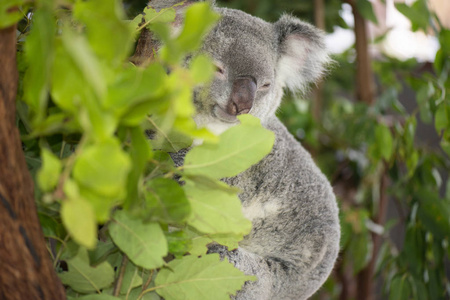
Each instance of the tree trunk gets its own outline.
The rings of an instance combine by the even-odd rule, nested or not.
[[[46,246],[42,230],[38,219],[34,196],[33,182],[27,168],[19,134],[15,124],[15,99],[17,91],[18,77],[16,66],[16,26],[0,29],[0,149],[0,299],[14,300],[33,299],[57,300],[66,299],[64,289],[53,268]]]
[[[370,57],[368,49],[367,26],[366,21],[359,12],[354,1],[350,1],[352,8],[355,23],[354,27],[355,35],[355,42],[357,65],[356,85],[357,91],[356,90],[358,100],[364,102],[369,105],[373,105],[375,101],[374,96],[374,81]]]

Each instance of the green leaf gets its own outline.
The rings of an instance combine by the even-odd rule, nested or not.
[[[441,239],[445,239],[446,237],[450,236],[450,207],[445,199],[440,199],[439,195],[435,192],[429,189],[424,187],[419,190],[416,196],[419,201],[420,205],[418,210],[418,214],[420,218],[423,222],[427,229],[431,231],[435,236]]]
[[[192,246],[192,242],[190,238],[185,231],[178,230],[180,231],[174,231],[168,232],[165,234],[168,242],[169,249],[169,253],[173,254],[174,256],[178,258],[184,256],[188,251],[189,253]]]
[[[86,24],[86,31],[90,46],[94,51],[98,57],[110,61],[115,65],[121,63],[130,54],[133,37],[133,29],[124,21],[125,17],[121,1],[115,0],[98,0],[96,1],[77,1],[74,7],[74,16],[78,19]]]
[[[117,300],[121,299],[110,295],[102,294],[91,294],[93,295],[89,295],[77,298],[75,299],[82,300]]]
[[[409,283],[412,284],[413,298],[413,299],[422,300],[426,300],[431,298],[428,295],[427,290],[425,285],[422,281],[412,277],[413,281]]]
[[[450,128],[450,106],[445,103],[441,103],[443,104],[439,105],[436,111],[435,116],[435,127],[439,135],[441,130],[445,130],[449,128]]]
[[[144,10],[142,14],[140,14],[133,19],[130,23],[131,28],[137,31],[145,27],[151,30],[150,25],[157,23],[171,23],[175,20],[176,14],[175,9],[172,7],[162,9],[158,12],[148,5]]]
[[[106,84],[105,77],[97,59],[92,52],[83,36],[76,34],[67,25],[63,27],[62,39],[57,45],[52,71],[52,87],[51,92],[53,101],[62,109],[72,113],[85,131],[99,139],[106,139],[110,137],[116,129],[118,121],[110,112],[106,111],[100,106],[104,99],[106,91]]]
[[[190,6],[186,11],[183,30],[177,39],[177,43],[179,43],[182,49],[188,52],[196,50],[201,44],[203,38],[206,34],[219,19],[220,18],[219,14],[211,10],[210,4],[206,2],[201,3],[196,3]],[[197,21],[202,19],[202,22]]]
[[[212,77],[214,75],[215,69],[215,68],[212,62],[211,58],[205,55],[199,55],[194,58],[192,62],[191,61],[190,69],[194,82],[198,84],[201,83],[205,83],[209,81]]]
[[[141,278],[139,268],[130,262],[126,265],[126,266],[121,288],[120,293],[121,294],[125,294],[130,290],[134,288],[142,285],[143,283],[142,276]]]
[[[129,66],[117,75],[114,82],[109,87],[104,105],[105,109],[113,109],[118,116],[128,113],[134,106],[144,102],[151,102],[153,107],[158,107],[158,101],[163,96],[165,87],[165,82],[167,78],[167,74],[160,64],[153,64],[144,69],[133,66]],[[147,110],[147,114],[151,113]]]
[[[77,68],[81,73],[86,84],[91,87],[97,97],[97,99],[102,100],[106,94],[107,86],[104,74],[100,63],[87,42],[84,36],[76,33],[67,25],[65,25],[61,37],[62,45],[73,61]],[[92,2],[84,2],[78,1],[78,3],[94,3]]]
[[[151,28],[157,32],[159,36],[163,37],[165,44],[160,51],[162,60],[171,63],[176,63],[181,59],[184,53],[195,51],[200,47],[202,40],[213,26],[220,18],[219,14],[211,10],[210,4],[206,2],[199,3],[196,3],[190,6],[186,11],[184,26],[179,36],[173,41],[167,41],[167,30],[163,30],[165,27],[153,25]],[[197,20],[203,20],[200,22]]]
[[[389,300],[406,300],[410,299],[411,293],[411,287],[405,275],[401,276],[397,275],[398,276],[394,277],[391,283],[390,287]]]
[[[191,205],[192,212],[188,224],[203,233],[209,233],[213,234],[220,233],[232,233],[242,237],[250,232],[251,228],[251,222],[244,217],[242,213],[241,203],[236,194],[230,194],[218,189],[212,189],[206,186],[195,184],[187,180],[183,187]]]
[[[68,270],[67,272],[63,272],[58,274],[63,284],[70,286],[74,290],[81,293],[87,293],[96,292],[100,293],[100,290],[108,287],[114,282],[114,271],[110,264],[106,262],[101,263],[95,267],[91,267],[89,264],[89,260],[87,250],[84,248],[80,247],[76,256],[67,260]]]
[[[174,8],[173,7],[162,9],[158,12],[149,6],[148,6],[143,10],[145,20],[148,24],[161,23],[170,23],[174,21],[176,16],[176,13]]]
[[[432,114],[430,104],[430,98],[434,93],[434,89],[432,84],[428,84],[430,85],[425,85],[420,88],[417,93],[416,97],[417,101],[420,111],[420,117],[423,122],[429,125],[432,121]]]
[[[32,28],[24,46],[26,60],[29,66],[23,79],[24,89],[24,93],[23,97],[29,108],[34,115],[34,123],[39,123],[45,116],[45,111],[47,107],[52,62],[54,57],[55,38],[54,37],[56,29],[52,9],[47,3],[49,1],[42,1],[42,5],[33,15],[33,19]]]
[[[429,21],[429,11],[425,0],[418,0],[410,6],[404,3],[394,3],[397,10],[408,18],[412,23],[412,27],[413,31],[418,31],[416,30],[421,29],[425,32],[427,32]]]
[[[160,131],[158,133],[157,138],[153,141],[152,145],[155,150],[161,150],[166,152],[175,153],[183,149],[185,149],[192,145],[192,138],[186,135],[175,130],[172,130],[167,133]]]
[[[11,0],[7,1],[2,1],[0,4],[0,28],[5,28],[10,26],[18,22],[23,16],[22,12],[18,10],[16,10],[16,8],[24,3],[24,0]]]
[[[41,153],[42,161],[42,165],[41,169],[37,172],[37,181],[40,187],[44,192],[48,192],[52,190],[57,186],[61,172],[62,168],[62,163],[52,152],[45,148],[42,148]]]
[[[185,163],[183,168],[185,173],[191,175],[206,175],[217,179],[234,176],[240,173],[259,161],[267,155],[272,148],[275,138],[273,132],[263,128],[260,124],[258,119],[247,114],[239,116],[241,124],[233,127],[224,132],[220,137],[220,141],[216,144],[205,144],[193,148],[186,156]]]
[[[364,19],[369,20],[375,24],[379,24],[378,23],[376,16],[374,12],[373,7],[371,2],[367,0],[358,0],[357,2],[356,0],[356,5],[359,12],[364,18]]]
[[[106,260],[111,254],[119,252],[117,248],[112,241],[110,237],[106,237],[106,241],[99,240],[96,247],[93,250],[89,251],[89,259],[92,265],[96,265]]]
[[[173,260],[168,264],[168,268],[163,268],[157,275],[155,282],[157,293],[166,299],[177,300],[191,299],[214,300],[221,300],[230,299],[230,295],[234,295],[242,286],[248,280],[256,280],[255,276],[246,276],[240,271],[226,261],[221,261],[218,254],[212,254],[198,258],[194,256],[186,256],[180,259]]]
[[[383,158],[387,161],[389,161],[392,156],[394,150],[393,147],[393,140],[392,135],[390,129],[386,126],[382,124],[381,124],[376,127],[375,132],[376,141],[378,145],[381,156]]]
[[[146,192],[145,196],[146,202],[145,214],[148,216],[147,218],[153,221],[161,221],[165,223],[177,223],[179,224],[186,220],[191,211],[190,204],[183,190],[179,184],[173,180],[164,178],[157,178],[150,181],[146,184]]]
[[[441,140],[440,145],[443,150],[450,156],[450,141],[444,140],[445,139]]]
[[[61,230],[61,223],[54,218],[46,215],[42,213],[38,212],[39,222],[43,231],[45,237],[56,237],[61,236],[61,232],[64,230]]]
[[[112,223],[110,224],[109,231],[112,238],[116,245],[137,265],[149,269],[154,269],[162,266],[164,263],[163,257],[166,256],[168,251],[167,242],[159,224],[155,223],[144,223],[140,220],[130,216],[124,211],[117,211],[114,215]]]
[[[230,234],[203,234],[196,231],[190,228],[185,231],[190,237],[192,241],[192,247],[189,251],[190,255],[199,256],[206,254],[208,249],[207,246],[208,244],[215,243],[214,242],[227,247],[230,251],[238,248],[238,242],[242,240],[242,236]]]
[[[113,197],[117,199],[121,199],[125,196],[126,190],[125,191],[126,180],[131,166],[130,159],[126,153],[122,149],[117,139],[111,138],[111,139],[95,144],[87,146],[82,150],[74,165],[73,172],[74,179],[82,186],[107,197]]]
[[[154,153],[151,150],[150,142],[146,137],[143,129],[139,126],[130,129],[131,143],[130,154],[133,166],[128,177],[127,182],[127,200],[125,206],[125,208],[134,203],[138,202],[139,195],[138,194],[138,185],[140,181],[142,174],[145,169],[146,165]]]
[[[79,244],[89,249],[95,248],[97,241],[97,225],[94,211],[90,203],[80,197],[76,198],[70,198],[61,202],[61,217],[65,227],[73,239]]]

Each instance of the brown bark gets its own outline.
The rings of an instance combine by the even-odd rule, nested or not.
[[[347,1],[352,7],[355,23],[354,27],[355,35],[355,43],[357,64],[356,85],[357,89],[356,93],[357,99],[370,105],[374,104],[374,81],[370,57],[368,49],[367,24],[366,21],[359,12],[356,6],[356,2],[352,0]]]
[[[354,6],[355,32],[355,38],[357,57],[357,98],[361,101],[371,105],[374,103],[374,88],[373,75],[371,65],[371,61],[369,55],[368,49],[367,28],[365,19],[362,17]]]
[[[0,299],[16,300],[31,299],[65,299],[65,292],[52,266],[38,218],[34,197],[34,189],[32,179],[28,171],[18,130],[15,125],[15,99],[17,90],[18,78],[16,66],[16,26],[0,30],[0,164]]]
[[[322,106],[323,90],[323,83],[319,82],[316,87],[313,94],[314,98],[312,113],[315,121],[320,122]],[[314,0],[314,18],[316,27],[320,29],[325,30],[325,9],[324,0]]]

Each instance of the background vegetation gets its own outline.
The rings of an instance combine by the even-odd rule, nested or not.
[[[450,230],[450,182],[449,178],[450,156],[450,81],[448,77],[450,69],[450,31],[445,28],[425,0],[416,0],[411,7],[400,2],[395,7],[411,21],[413,30],[431,33],[438,38],[440,46],[433,63],[422,62],[412,59],[401,61],[382,53],[365,61],[363,57],[369,43],[374,45],[383,41],[385,34],[373,41],[367,36],[367,22],[377,23],[372,4],[367,0],[349,1],[334,0],[314,1],[236,1],[223,1],[225,5],[238,8],[268,20],[276,20],[281,12],[288,11],[331,32],[334,26],[349,28],[340,13],[343,3],[350,4],[354,13],[356,43],[345,52],[333,57],[338,63],[325,80],[310,96],[312,101],[296,96],[289,97],[278,112],[291,131],[313,154],[316,161],[332,182],[341,206],[342,250],[336,270],[323,289],[314,299],[448,299],[450,293],[449,244]],[[373,90],[368,96],[363,90]]]
[[[186,296],[191,299],[225,299],[249,279],[214,255],[205,255],[207,242],[216,241],[233,247],[249,231],[249,224],[241,215],[236,191],[218,182],[218,178],[239,173],[255,160],[239,166],[234,159],[226,162],[227,168],[232,164],[231,173],[226,173],[214,159],[233,149],[241,149],[252,138],[253,147],[240,155],[259,158],[269,151],[272,137],[251,118],[243,118],[238,141],[231,132],[218,138],[196,128],[192,122],[191,88],[207,81],[213,70],[207,58],[198,56],[187,70],[180,65],[180,57],[198,47],[201,34],[207,31],[217,18],[205,5],[195,6],[179,38],[170,38],[165,24],[174,18],[172,9],[158,15],[150,10],[135,18],[144,9],[145,1],[97,1],[29,1],[9,0],[0,5],[0,26],[7,27],[17,21],[17,62],[20,74],[16,124],[20,130],[27,164],[36,183],[35,195],[39,217],[53,264],[70,297],[88,299],[156,299],[156,292],[170,300]],[[294,95],[288,96],[279,113],[291,131],[312,153],[316,161],[332,182],[340,202],[342,231],[341,254],[335,273],[314,299],[447,299],[450,294],[448,259],[450,228],[450,96],[450,31],[444,28],[424,0],[418,0],[411,6],[398,3],[397,8],[411,20],[414,29],[434,33],[441,45],[433,64],[412,60],[402,61],[383,55],[375,59],[363,59],[367,51],[366,24],[377,20],[368,0],[349,1],[355,16],[355,46],[333,58],[338,62],[324,83],[315,90],[310,101]],[[283,11],[288,11],[331,32],[334,26],[348,27],[339,14],[343,0],[305,1],[235,0],[222,3],[274,22]],[[127,62],[139,33],[144,28],[151,28],[167,45],[153,63],[137,68]],[[181,149],[200,136],[208,142],[189,157],[185,169],[173,166],[167,153]],[[422,126],[433,126],[439,141],[437,145],[422,144],[417,133]],[[205,204],[210,198],[219,199],[213,211]],[[226,273],[229,283],[212,284]],[[145,130],[157,135],[150,143],[144,134]],[[181,188],[173,177],[186,181]]]

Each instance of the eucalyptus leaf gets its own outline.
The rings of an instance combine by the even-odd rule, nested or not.
[[[120,289],[120,294],[126,294],[130,289],[130,291],[134,288],[142,285],[143,283],[142,277],[141,277],[139,268],[130,262],[128,262],[126,266],[122,282],[121,291]]]
[[[410,299],[411,293],[411,287],[408,281],[406,276],[397,276],[393,278],[393,279],[390,286],[389,300],[406,300]]]
[[[124,211],[119,210],[114,214],[113,219],[109,227],[109,231],[112,238],[116,245],[125,253],[126,253],[130,260],[137,265],[149,269],[154,269],[162,266],[164,263],[163,257],[167,255],[168,249],[167,243],[160,225],[156,223],[145,223],[141,220],[134,218]]]
[[[93,294],[91,295],[84,296],[80,297],[75,298],[77,299],[82,300],[117,300],[121,299],[110,295],[102,294]]]
[[[77,1],[74,6],[74,16],[79,20],[86,24],[86,32],[90,46],[99,58],[105,59],[116,65],[124,60],[128,56],[131,49],[131,43],[133,39],[132,30],[124,20],[125,16],[121,1],[115,0],[98,0],[96,1]]]
[[[25,0],[10,0],[8,1],[2,1],[0,4],[0,28],[5,28],[10,26],[14,24],[18,21],[23,17],[22,13],[20,11],[13,9],[16,7],[23,4]]]
[[[155,281],[155,285],[157,293],[166,299],[177,300],[189,299],[216,300],[227,300],[239,290],[246,281],[257,279],[253,276],[245,276],[242,272],[235,268],[227,261],[221,261],[218,254],[211,254],[199,258],[192,256],[185,256],[180,259],[176,259],[170,262],[167,267],[160,270]]]
[[[139,198],[138,187],[141,177],[146,166],[153,154],[150,144],[149,140],[145,137],[143,129],[139,126],[130,129],[131,144],[130,153],[132,163],[132,167],[127,179],[127,200],[125,206],[129,206],[137,202]]]
[[[61,207],[61,217],[64,225],[71,236],[77,243],[89,249],[91,249],[95,247],[97,243],[97,225],[94,211],[90,203],[80,197],[78,198],[70,198],[62,202]]]
[[[224,132],[220,137],[220,141],[216,144],[212,144],[204,143],[203,145],[195,147],[186,155],[184,166],[184,173],[191,175],[206,175],[217,179],[221,178],[234,176],[240,173],[259,161],[269,153],[273,145],[275,138],[273,132],[263,128],[260,124],[258,119],[250,115],[242,115],[238,117],[242,124],[233,127]]]
[[[360,0],[356,1],[356,8],[357,6],[359,12],[365,19],[369,20],[375,24],[378,24],[378,21],[374,12],[373,7],[371,2],[367,0]]]
[[[192,211],[191,216],[188,221],[188,224],[203,233],[208,233],[212,234],[221,233],[231,233],[242,237],[250,232],[252,223],[243,216],[240,200],[236,194],[230,194],[221,190],[210,188],[187,181],[183,188],[190,202]]]
[[[444,130],[450,128],[450,105],[446,105],[446,103],[441,103],[443,104],[439,105],[436,111],[435,116],[435,127],[439,134],[441,130]]]
[[[125,196],[125,189],[126,181],[131,165],[130,158],[122,149],[119,143],[116,139],[112,138],[103,142],[87,146],[82,150],[74,165],[73,172],[74,179],[81,185],[99,194],[108,197],[114,197],[119,200]]]
[[[67,260],[68,270],[67,272],[63,272],[58,274],[63,284],[70,286],[73,290],[82,293],[100,292],[101,289],[109,287],[114,282],[114,271],[110,264],[106,262],[101,263],[95,267],[91,267],[89,263],[89,259],[87,251],[85,248],[80,247],[76,256]]]
[[[412,23],[412,27],[413,31],[418,31],[416,30],[421,29],[426,32],[429,25],[429,11],[425,0],[418,0],[410,6],[410,5],[403,3],[395,3],[395,8],[401,13],[407,17]]]
[[[45,148],[42,148],[41,152],[42,160],[42,165],[41,169],[37,172],[37,181],[40,187],[43,191],[48,192],[55,188],[57,186],[62,169],[62,164],[58,157],[55,156],[52,152]]]
[[[178,183],[173,180],[164,178],[156,178],[146,183],[146,194],[145,192],[146,212],[147,218],[153,221],[161,221],[165,223],[182,223],[187,219],[191,211],[190,204],[186,196],[184,191]]]
[[[40,6],[33,15],[33,26],[25,44],[25,56],[29,66],[23,79],[24,89],[24,100],[28,105],[29,109],[33,112],[36,118],[34,122],[39,123],[44,118],[48,100],[48,93],[50,88],[51,68],[55,52],[55,25],[53,13],[50,4],[46,1],[42,1]],[[5,6],[10,6],[3,1],[0,5],[0,12],[2,12]],[[0,28],[2,23],[8,20],[0,16]],[[12,5],[19,4],[24,1],[12,1]],[[11,17],[22,13],[18,12],[11,12]]]

